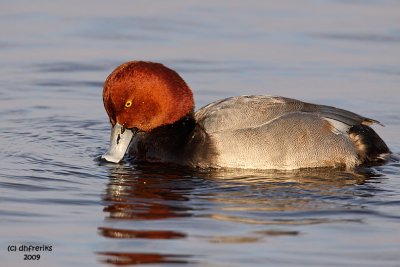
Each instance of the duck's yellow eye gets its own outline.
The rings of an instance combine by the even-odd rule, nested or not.
[[[132,102],[133,101],[129,100],[125,103],[125,107],[128,108],[132,106]]]

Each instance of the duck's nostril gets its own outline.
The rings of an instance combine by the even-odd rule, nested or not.
[[[122,135],[121,130],[123,126],[117,123],[114,126],[111,131],[110,142],[110,146],[108,150],[102,157],[103,158],[110,162],[119,163],[124,156],[133,136],[133,132],[129,131],[125,131]]]

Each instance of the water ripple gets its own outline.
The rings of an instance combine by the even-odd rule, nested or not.
[[[373,44],[374,42],[381,43],[400,43],[400,36],[398,35],[381,34],[367,33],[364,34],[360,33],[312,33],[314,34],[310,34],[310,36],[321,39],[325,39],[330,40],[328,39],[337,40],[350,41],[366,43],[372,42]]]

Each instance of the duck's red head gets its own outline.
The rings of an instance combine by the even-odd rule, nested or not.
[[[138,61],[133,61],[122,64],[113,71],[106,80],[103,91],[103,102],[111,123],[112,127],[109,150],[101,158],[111,162],[119,162],[123,157],[129,145],[137,130],[146,132],[151,130],[160,126],[171,124],[179,120],[193,111],[194,107],[194,102],[192,92],[182,78],[174,71],[158,63]]]
[[[123,64],[116,68],[108,77],[105,82],[103,93],[103,102],[108,115],[113,126],[117,123],[128,129],[132,128],[136,128],[141,131],[150,131],[155,128],[160,126],[174,123],[194,110],[194,102],[192,93],[190,89],[183,79],[174,71],[158,63],[138,61],[132,61]]]

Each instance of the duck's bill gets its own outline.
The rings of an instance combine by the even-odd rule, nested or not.
[[[102,154],[102,159],[106,159],[105,160],[110,162],[117,163],[121,161],[125,154],[132,139],[136,132],[136,130],[127,129],[125,128],[121,125],[117,123],[116,123],[114,127],[112,128],[110,140],[110,146],[107,152],[103,155]]]

